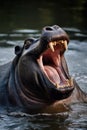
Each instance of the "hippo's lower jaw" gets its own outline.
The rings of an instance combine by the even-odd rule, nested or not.
[[[64,60],[61,59],[64,58],[63,54],[64,52],[67,48],[67,40],[53,40],[55,41],[50,41],[48,44],[48,48],[45,52],[41,54],[38,60],[37,60],[39,65],[41,69],[44,73],[48,79],[53,85],[53,86],[57,88],[57,90],[61,92],[63,94],[68,93],[68,94],[72,92],[74,88],[73,81],[73,79],[69,77],[67,70],[66,72],[67,65],[65,69],[63,66],[65,66]]]

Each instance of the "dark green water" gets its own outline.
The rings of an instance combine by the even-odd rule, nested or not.
[[[85,0],[60,0],[62,1],[54,0],[39,0],[34,2],[30,0],[17,0],[13,1],[9,0],[5,1],[6,0],[1,0],[0,3],[0,65],[4,64],[8,62],[14,58],[14,46],[18,44],[23,44],[24,40],[28,37],[36,37],[36,38],[40,36],[41,30],[44,26],[48,25],[52,25],[56,24],[62,27],[69,35],[70,39],[70,43],[68,49],[65,54],[70,71],[71,75],[75,78],[78,83],[83,91],[87,92],[87,1]],[[17,112],[13,112],[9,113],[7,109],[4,109],[0,108],[0,130],[54,130],[87,130],[87,104],[79,103],[81,104],[76,104],[72,105],[72,111],[69,113],[62,113],[54,115],[43,114],[43,115],[38,114],[36,115],[30,115],[23,113]]]
[[[76,28],[85,29],[87,28],[87,1],[85,0],[71,0],[73,1],[67,0],[63,0],[59,1],[55,0],[35,0],[37,1],[29,0],[14,0],[16,1],[8,0],[0,0],[0,32],[5,32],[3,33],[9,32],[15,29],[41,29],[43,26],[48,25],[58,24],[58,25],[66,27],[72,27]]]

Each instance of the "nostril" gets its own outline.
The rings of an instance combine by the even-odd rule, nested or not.
[[[49,31],[53,31],[54,30],[50,27],[46,27],[45,30]]]
[[[57,30],[59,27],[58,25],[54,25],[53,28]]]
[[[56,30],[60,28],[58,25],[54,25],[52,26],[47,26],[44,28],[46,32],[47,31],[52,31]]]

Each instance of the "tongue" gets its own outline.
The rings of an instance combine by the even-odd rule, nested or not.
[[[47,77],[52,81],[50,82],[57,83],[59,84],[60,82],[60,77],[56,69],[50,66],[46,66],[48,65],[44,66],[44,67]]]

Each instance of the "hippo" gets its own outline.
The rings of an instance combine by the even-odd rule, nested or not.
[[[16,55],[12,61],[4,65],[0,66],[0,106],[16,107],[20,107],[21,108],[26,112],[33,114],[34,113],[57,113],[62,112],[69,111],[70,107],[71,104],[79,102],[87,102],[87,94],[83,92],[75,80],[76,79],[73,79],[69,73],[68,67],[65,59],[64,54],[68,47],[69,41],[69,37],[67,33],[60,27],[58,25],[54,25],[52,26],[45,26],[42,30],[41,36],[37,39],[33,38],[29,38],[25,39],[23,46],[19,45],[15,46],[15,55]]]

